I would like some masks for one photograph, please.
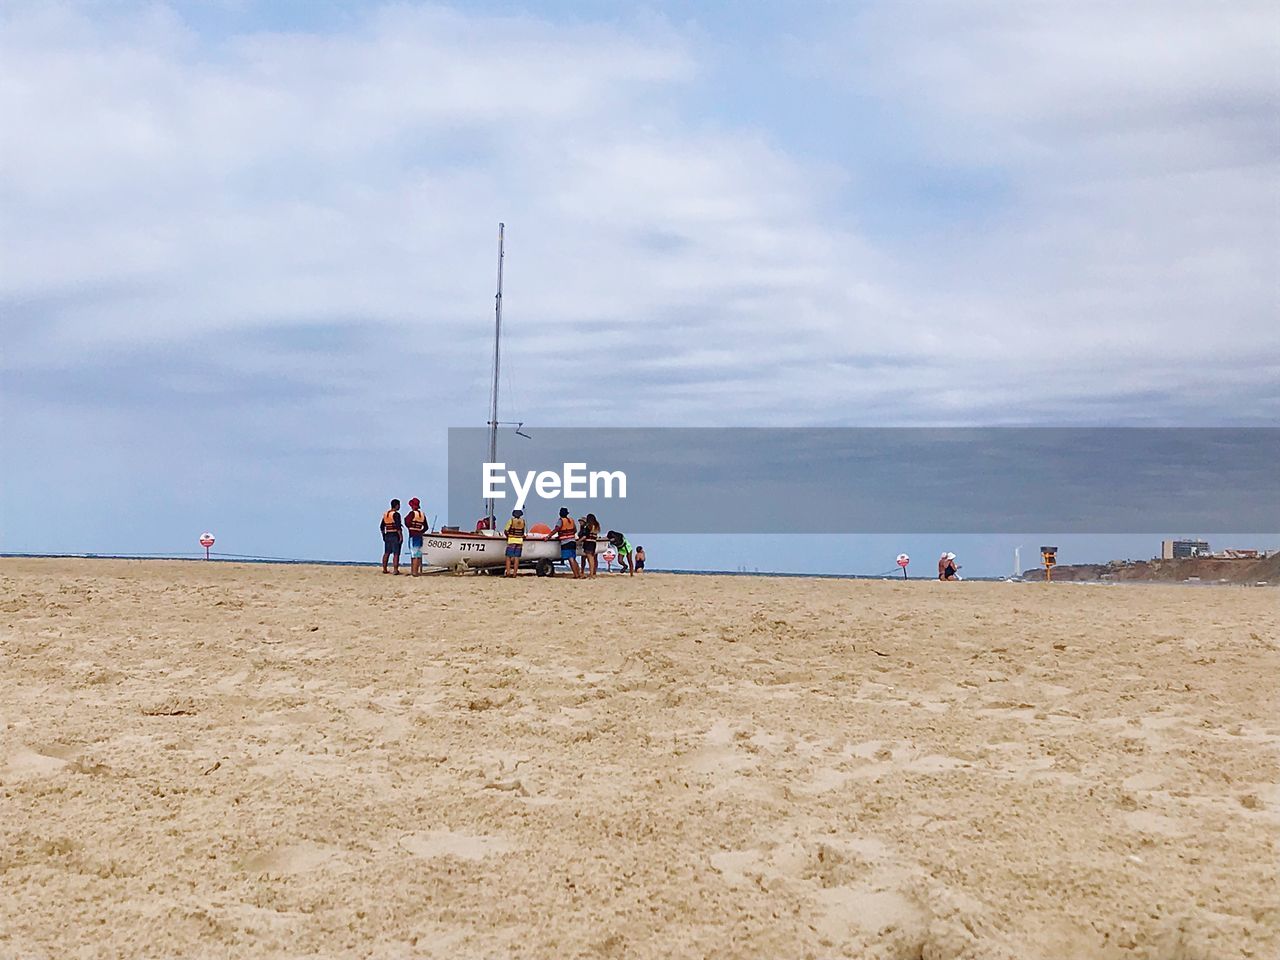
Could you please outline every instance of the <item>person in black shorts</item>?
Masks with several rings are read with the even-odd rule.
[[[957,571],[958,568],[955,563],[956,556],[954,553],[946,552],[941,555],[938,566],[939,572],[938,580],[949,581],[958,580]]]
[[[636,572],[642,572],[645,568],[645,554],[643,546],[637,546],[634,552],[634,562]]]
[[[394,575],[400,575],[399,563],[403,540],[402,529],[402,520],[399,511],[400,503],[399,499],[391,499],[390,504],[391,509],[385,512],[380,523],[380,530],[383,536],[384,552],[382,558],[382,573],[388,574],[388,561],[393,560]]]
[[[600,535],[600,526],[594,514],[589,512],[586,517],[578,520],[578,548],[582,557],[582,569],[585,576],[593,578],[597,576],[598,566],[598,560],[596,552],[597,542]]]

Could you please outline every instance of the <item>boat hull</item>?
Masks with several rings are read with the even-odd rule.
[[[425,565],[437,567],[456,567],[463,564],[471,568],[483,568],[502,567],[505,563],[506,539],[502,536],[492,536],[480,533],[450,532],[446,533],[429,533],[424,537],[423,556]],[[560,559],[560,541],[528,539],[524,541],[521,559],[522,565],[536,563],[542,559],[557,563]]]

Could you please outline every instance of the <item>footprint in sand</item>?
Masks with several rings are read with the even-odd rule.
[[[1125,811],[1123,818],[1126,825],[1129,829],[1140,834],[1155,835],[1166,837],[1179,837],[1186,836],[1188,832],[1179,822],[1171,818],[1149,810]]]
[[[7,783],[30,778],[54,775],[67,766],[68,759],[54,755],[55,749],[37,750],[23,747],[16,750],[0,768],[0,783]]]
[[[512,842],[501,835],[471,835],[444,830],[410,834],[400,839],[399,846],[413,855],[424,858],[451,857],[464,860],[477,861],[489,856],[504,853],[514,848]]]
[[[1162,774],[1152,771],[1147,771],[1134,774],[1122,781],[1122,786],[1127,790],[1136,790],[1147,791],[1156,790],[1162,787],[1166,779]]]
[[[682,757],[683,764],[695,774],[711,776],[730,774],[756,764],[756,758],[735,746],[736,737],[734,728],[727,720],[719,719],[703,736],[703,745]]]
[[[306,842],[280,847],[255,855],[244,862],[242,868],[246,873],[274,875],[295,875],[309,872],[339,859],[342,853],[341,848],[332,845]]]
[[[896,951],[888,955],[919,956],[909,948],[922,942],[930,915],[912,891],[913,871],[897,862],[901,859],[890,846],[874,836],[853,836],[815,840],[795,838],[764,848],[716,852],[709,857],[710,863],[731,886],[753,886],[760,882],[784,884],[794,892],[809,895],[814,906],[808,921],[824,943],[886,946]]]
[[[939,754],[919,754],[914,747],[882,741],[868,741],[846,749],[844,757],[861,762],[850,769],[831,767],[820,768],[806,788],[806,792],[821,792],[839,787],[851,780],[871,780],[897,772],[913,774],[939,774],[972,767],[972,763],[957,757]]]
[[[815,896],[819,910],[813,926],[821,938],[832,943],[845,942],[854,937],[861,939],[872,937],[881,945],[907,946],[922,942],[927,928],[928,914],[917,901],[893,888],[877,889],[866,887],[835,887],[816,891]]]

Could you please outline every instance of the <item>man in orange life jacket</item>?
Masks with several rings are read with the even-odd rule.
[[[404,519],[404,524],[409,536],[409,540],[411,563],[411,575],[416,577],[421,574],[422,562],[423,538],[428,526],[425,514],[421,511],[419,499],[415,497],[409,500],[410,511]]]
[[[561,560],[567,560],[575,580],[584,577],[577,560],[576,525],[567,508],[562,507],[559,511],[559,517],[556,529],[552,535],[560,541],[561,555]]]
[[[392,499],[390,503],[391,509],[385,512],[380,523],[380,529],[383,537],[384,551],[382,558],[382,573],[387,574],[388,560],[393,560],[394,566],[394,575],[400,575],[399,562],[402,545],[402,523],[399,511],[400,503],[399,499]]]

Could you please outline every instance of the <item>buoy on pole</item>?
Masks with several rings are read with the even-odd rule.
[[[199,539],[199,543],[206,549],[206,560],[210,559],[209,550],[215,543],[215,537],[208,531],[202,533]]]
[[[907,569],[910,559],[908,555],[904,553],[897,555],[896,561],[902,570],[904,580],[908,579]]]

